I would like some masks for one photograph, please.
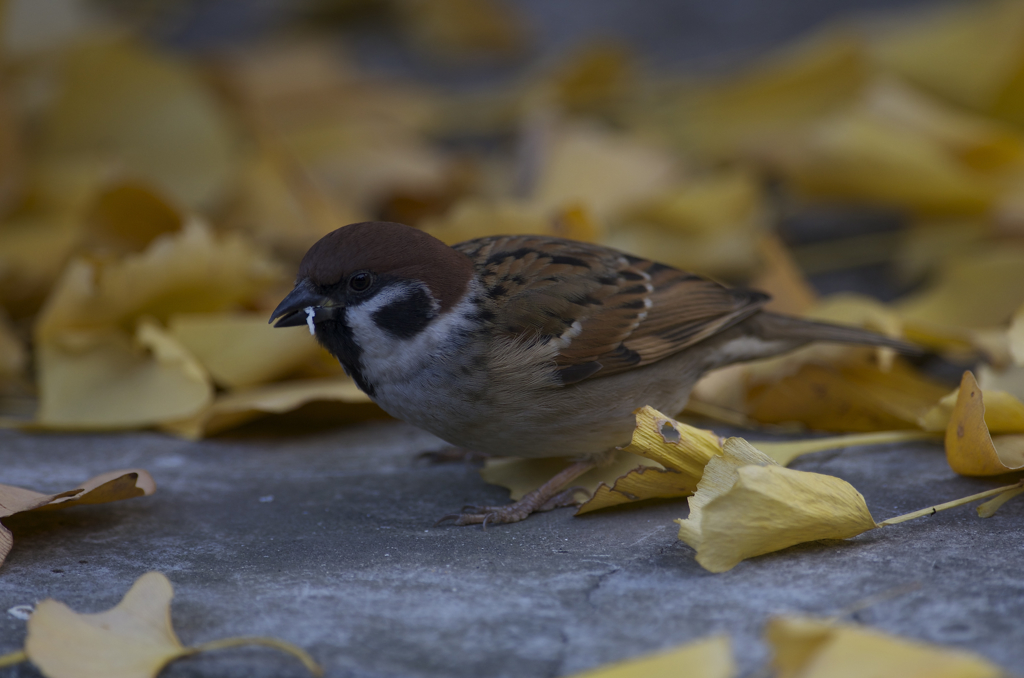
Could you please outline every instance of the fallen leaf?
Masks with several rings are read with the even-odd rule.
[[[696,488],[708,459],[721,453],[721,440],[713,432],[693,427],[671,419],[648,405],[636,411],[636,424],[630,444],[622,449],[622,453],[628,453],[630,458],[641,460],[640,464],[609,470],[602,474],[601,482],[593,490],[593,495],[578,508],[576,516],[607,507],[654,498],[673,498],[689,496]]]
[[[713,160],[733,159],[739,156],[760,156],[765,147],[790,137],[811,122],[848,105],[855,99],[867,77],[869,67],[861,41],[848,33],[830,31],[784,49],[735,76],[716,83],[696,84],[683,90],[675,104],[653,111],[660,128],[682,148]]]
[[[957,399],[946,430],[945,444],[947,461],[952,469],[961,475],[974,476],[998,475],[1024,469],[1024,434],[992,436],[986,424],[986,409],[982,391],[971,372],[967,370],[963,376]],[[1024,413],[1024,406],[1017,401],[1021,411],[1013,414]]]
[[[981,388],[984,398],[984,423],[990,433],[1005,434],[1024,433],[1024,404],[1016,395],[993,388]],[[942,398],[921,420],[921,425],[925,430],[946,432],[959,400],[960,387]]]
[[[289,375],[323,351],[304,326],[292,328],[275,328],[267,322],[266,314],[220,313],[178,314],[170,317],[168,330],[206,369],[217,384],[228,389],[249,387],[269,382]]]
[[[891,24],[889,30],[879,29],[870,44],[871,57],[879,66],[958,104],[977,111],[992,112],[1012,122],[1024,122],[1024,110],[1016,107],[1015,91],[1020,89],[1018,74],[1024,60],[1024,9],[1013,0],[945,6]]]
[[[36,346],[40,401],[36,419],[26,427],[52,429],[99,430],[141,427],[184,418],[201,411],[213,399],[213,386],[205,370],[178,342],[154,321],[142,319],[133,337],[115,329],[64,333],[58,337],[40,342]]]
[[[64,162],[81,158],[107,158],[122,165],[125,177],[149,182],[190,208],[213,207],[223,199],[236,171],[240,147],[235,132],[220,104],[187,65],[126,39],[94,38],[78,41],[63,55],[59,88],[42,126],[41,156],[49,162]]]
[[[2,392],[5,382],[23,376],[28,363],[28,355],[25,347],[12,328],[6,314],[0,308],[0,392]]]
[[[156,488],[154,481],[147,471],[139,469],[106,472],[87,480],[76,489],[56,494],[48,495],[10,485],[0,485],[0,518],[24,512],[61,509],[77,505],[104,503],[152,494]],[[13,535],[4,525],[0,524],[0,565],[5,560],[13,545]]]
[[[826,620],[803,617],[788,616],[769,619],[765,631],[765,639],[773,647],[772,665],[778,678],[860,678],[866,676],[899,676],[903,678],[995,678],[1006,675],[1001,668],[972,653],[890,636],[863,627]]]
[[[1011,499],[1024,493],[1024,486],[1020,486],[1006,491],[998,495],[992,499],[978,506],[977,511],[979,517],[984,518],[990,517],[1005,503]]]
[[[810,196],[886,205],[925,214],[978,214],[990,207],[996,198],[996,186],[985,175],[962,163],[932,139],[908,132],[900,126],[860,111],[852,111],[814,125],[800,141],[780,151],[777,163],[790,182],[802,192]]]
[[[147,572],[135,582],[118,605],[102,613],[90,614],[77,613],[58,601],[47,599],[38,604],[28,622],[28,633],[25,643],[25,655],[49,678],[154,678],[169,662],[207,650],[249,644],[262,644],[282,650],[296,657],[316,676],[322,675],[322,669],[302,650],[285,642],[270,638],[237,638],[191,647],[184,646],[176,636],[171,622],[170,605],[174,592],[169,580],[160,572]]]
[[[957,330],[1004,326],[1024,303],[1024,248],[1009,244],[989,244],[949,257],[938,270],[935,282],[920,292],[905,297],[893,306],[907,325],[918,327],[924,333],[933,330]]]
[[[785,441],[755,441],[755,446],[782,466],[788,466],[792,461],[801,456],[819,451],[839,449],[856,446],[884,444],[920,440],[936,440],[936,436],[928,431],[899,430],[868,433]]]
[[[123,182],[105,188],[96,197],[85,218],[85,240],[91,250],[98,250],[108,255],[142,251],[157,237],[180,230],[185,220],[179,210],[145,184],[132,182]]]
[[[639,78],[634,57],[626,46],[618,42],[602,39],[598,39],[573,52],[555,70],[551,77],[543,82],[541,86],[551,88],[560,107],[573,114],[608,114],[628,104],[629,98],[636,90]]]
[[[206,407],[189,418],[173,421],[163,421],[160,426],[162,430],[193,440],[218,433],[236,427],[265,415],[289,412],[311,402],[321,401],[342,403],[354,406],[370,407],[374,417],[382,413],[363,392],[359,390],[351,379],[343,377],[301,380],[279,383],[222,394]],[[367,418],[370,413],[352,406],[347,414],[341,411],[334,417],[337,422]]]
[[[216,236],[201,222],[194,220],[185,225],[181,232],[158,237],[141,253],[128,255],[114,262],[102,263],[79,259],[70,264],[52,292],[35,326],[36,341],[46,342],[69,330],[106,329],[114,327],[133,332],[138,317],[151,315],[164,323],[175,312],[210,312],[232,309],[252,300],[258,293],[280,279],[280,270],[255,249],[251,243],[238,235]]]
[[[769,210],[762,186],[753,172],[741,168],[721,170],[683,180],[626,210],[619,223],[610,231],[606,243],[621,250],[644,256],[688,270],[698,270],[702,273],[742,277],[755,267],[762,253],[758,243],[767,229]]]
[[[916,425],[916,418],[907,420],[908,409],[927,410],[943,393],[945,388],[895,360],[893,349],[816,342],[777,357],[717,369],[702,377],[691,393],[691,400],[696,406],[707,405],[733,412],[752,420],[758,418],[751,413],[762,408],[767,424],[787,421],[825,430],[847,431],[884,430],[907,425],[889,426],[899,417]],[[841,293],[822,299],[804,314],[808,319],[865,328],[895,338],[903,338],[903,323],[893,311],[877,300],[857,294]],[[837,383],[828,402],[823,402],[832,381]],[[864,387],[864,380],[877,383],[871,387]],[[853,400],[857,406],[851,409],[848,400]],[[900,414],[892,417],[892,409]]]
[[[663,149],[593,125],[576,124],[558,127],[544,148],[530,200],[543,211],[550,211],[580,203],[586,205],[598,220],[604,220],[633,205],[658,194],[674,184],[679,172],[677,160]]]
[[[948,106],[908,86],[896,78],[882,77],[877,79],[866,89],[861,106],[874,117],[889,122],[911,134],[932,140],[951,153],[966,166],[983,171],[993,171],[1012,167],[1019,162],[1024,154],[1024,140],[1014,128],[985,117]]]
[[[732,658],[728,636],[720,635],[692,642],[674,649],[635,659],[631,659],[603,666],[578,674],[574,674],[572,678],[674,678],[684,674],[687,678],[730,678],[736,675],[736,667]]]
[[[722,456],[710,459],[695,494],[690,500],[690,516],[679,520],[679,538],[697,551],[697,561],[711,572],[723,572],[733,568],[743,559],[779,550],[799,543],[823,539],[845,539],[876,527],[862,496],[849,483],[833,477],[783,468],[741,438],[731,438],[725,442]]]
[[[814,307],[820,297],[803,275],[786,246],[778,236],[773,234],[762,237],[758,245],[758,250],[762,263],[761,269],[750,285],[754,289],[760,290],[770,294],[771,298],[765,308],[773,312],[789,315],[802,315]]]
[[[947,387],[919,373],[901,362],[896,362],[890,371],[884,372],[869,364],[836,368],[812,364],[804,365],[797,373],[766,385],[753,385],[747,396],[746,413],[753,419],[767,423],[798,422],[810,428],[827,431],[886,431],[918,427],[920,421],[947,392]]]

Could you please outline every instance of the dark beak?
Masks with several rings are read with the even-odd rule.
[[[311,322],[319,322],[337,317],[345,309],[332,300],[316,292],[307,281],[303,280],[287,295],[272,313],[269,322],[273,323],[277,319],[275,327],[286,327],[307,325],[310,321],[310,311],[312,311]]]

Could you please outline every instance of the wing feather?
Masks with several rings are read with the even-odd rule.
[[[475,260],[488,297],[497,332],[513,338],[532,337],[539,341],[556,343],[555,368],[563,383],[598,378],[661,360],[718,333],[759,311],[769,298],[761,293],[726,287],[702,277],[601,246],[540,236],[497,236],[465,242],[454,247]]]

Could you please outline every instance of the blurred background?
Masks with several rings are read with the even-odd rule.
[[[602,243],[733,283],[771,291],[775,310],[860,325],[921,343],[942,358],[909,364],[877,351],[819,348],[780,363],[731,371],[697,389],[695,410],[736,423],[783,423],[830,430],[914,429],[967,366],[979,369],[984,386],[1024,393],[1024,319],[1018,320],[1024,292],[1024,2],[951,3],[915,0],[596,2],[581,0],[8,0],[3,3],[0,110],[0,413],[10,425],[69,430],[156,428],[191,438],[227,431],[254,419],[329,403],[335,422],[379,415],[301,328],[270,330],[265,319],[289,288],[300,257],[320,236],[347,223],[373,219],[407,222],[451,243],[487,234],[540,232]],[[823,386],[846,400],[821,404]]]

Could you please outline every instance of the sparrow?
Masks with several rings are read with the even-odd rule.
[[[682,410],[695,383],[705,372],[728,364],[772,356],[817,341],[883,346],[914,354],[916,347],[869,331],[788,317],[763,310],[770,297],[762,292],[724,286],[707,278],[603,246],[540,235],[488,236],[450,246],[422,231],[396,222],[362,222],[339,228],[316,242],[303,257],[294,288],[271,314],[276,327],[307,325],[319,344],[336,357],[361,390],[389,414],[424,429],[455,446],[492,456],[571,457],[576,461],[538,489],[507,506],[466,507],[465,512],[443,517],[459,525],[512,523],[533,512],[576,503],[566,486],[632,439],[635,410],[645,404],[673,414]]]

